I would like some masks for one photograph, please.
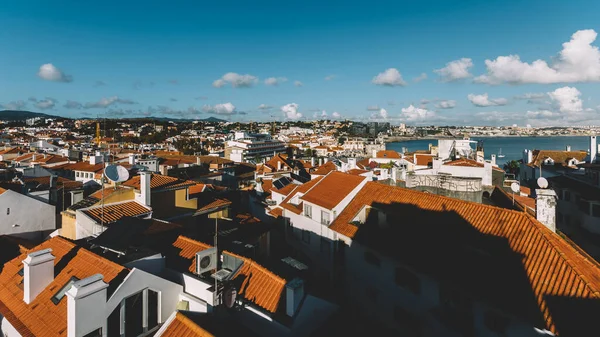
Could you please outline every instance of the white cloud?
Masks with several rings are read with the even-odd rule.
[[[204,105],[202,109],[204,112],[213,114],[224,115],[233,115],[237,113],[236,108],[232,103],[228,102],[229,103],[216,104],[212,106],[210,105]]]
[[[321,113],[321,118],[327,118],[328,116],[328,114],[324,109]]]
[[[488,95],[489,94],[485,93],[480,95],[470,94],[467,96],[469,100],[473,104],[476,106],[480,107],[497,106],[502,106],[507,104],[507,100],[504,98],[493,99],[489,99]]]
[[[265,85],[275,86],[287,81],[287,78],[283,77],[277,77],[279,78],[274,77],[270,77],[266,79],[265,78],[264,84],[265,82]]]
[[[72,76],[66,74],[49,62],[48,64],[44,64],[39,68],[38,72],[38,76],[43,79],[48,81],[63,82],[72,82]]]
[[[472,75],[469,71],[473,64],[471,58],[462,58],[447,63],[445,67],[438,69],[434,70],[434,72],[440,75],[440,79],[445,82],[449,82],[463,79],[471,77]]]
[[[258,107],[258,109],[263,110],[268,110],[272,108],[272,106],[265,104],[260,104]]]
[[[323,79],[327,81],[328,81],[332,80],[338,76],[334,74],[332,74],[327,76]]]
[[[476,82],[491,84],[509,83],[513,84],[532,83],[540,83],[544,84],[600,81],[600,52],[598,47],[592,45],[598,35],[595,31],[591,30],[579,30],[572,35],[570,41],[563,43],[563,47],[555,61],[550,64],[543,60],[539,59],[531,63],[522,62],[518,55],[499,56],[494,60],[486,60],[487,73],[476,78]]]
[[[421,73],[420,75],[414,78],[413,77],[413,81],[418,83],[419,82],[426,80],[428,77],[426,73]]]
[[[52,98],[48,98],[48,96],[46,99],[37,101],[35,104],[35,107],[39,108],[37,109],[45,110],[54,108],[55,104],[56,104],[56,100]]]
[[[224,74],[220,79],[218,79],[213,82],[213,87],[220,88],[228,84],[235,88],[245,88],[254,86],[258,82],[258,78],[252,75],[247,74],[243,75],[232,72]]]
[[[105,108],[115,104],[136,104],[136,102],[132,101],[132,100],[119,98],[118,96],[111,96],[113,97],[103,98],[97,102],[90,102],[86,103],[84,107],[87,109],[94,108]]]
[[[18,110],[16,111],[23,110],[25,107],[26,109],[27,104],[25,101],[21,100],[16,100],[18,101],[14,101],[4,104],[0,105],[3,109],[10,110]]]
[[[416,122],[428,120],[436,117],[436,113],[422,108],[418,108],[411,104],[408,108],[402,108],[401,111],[400,118],[409,122]]]
[[[372,119],[387,119],[388,117],[388,113],[386,109],[381,108],[379,111],[375,112],[372,113],[370,117]]]
[[[451,109],[455,107],[456,105],[456,101],[454,100],[440,100],[435,106],[436,108],[441,109]]]
[[[552,101],[556,103],[559,111],[567,114],[572,113],[577,113],[583,111],[583,103],[580,97],[581,95],[580,91],[574,87],[565,86],[557,89],[552,92],[547,92]]]
[[[333,112],[332,115],[333,118],[337,118],[336,119],[341,117],[341,114],[337,112]]]
[[[80,109],[84,106],[82,104],[76,101],[67,100],[67,101],[63,106],[64,108],[69,109]]]
[[[296,80],[295,82],[294,80],[294,85],[298,87],[302,87],[303,85],[304,84],[300,81]]]
[[[532,100],[537,99],[541,99],[547,97],[547,94],[545,93],[525,93],[525,94],[514,96],[515,99]]]
[[[395,68],[388,68],[384,72],[380,73],[372,79],[372,83],[377,85],[390,86],[403,86],[407,84],[403,79],[399,71]]]
[[[288,119],[294,119],[294,120],[302,118],[302,114],[298,112],[298,104],[294,103],[290,103],[285,105],[280,108],[281,110]]]
[[[367,111],[379,111],[380,109],[381,108],[377,105],[373,105],[375,106],[369,106],[367,107]]]

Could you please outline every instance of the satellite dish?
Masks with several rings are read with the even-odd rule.
[[[115,182],[121,182],[125,181],[129,179],[129,173],[125,167],[118,165],[108,165],[104,170],[104,174],[110,181]]]
[[[545,177],[541,177],[537,179],[537,183],[540,188],[547,188],[548,186],[548,182]]]
[[[233,287],[231,287],[224,291],[224,303],[227,308],[231,308],[234,306],[237,295],[237,292],[235,288]]]
[[[518,183],[514,182],[515,183],[512,183],[510,187],[511,187],[511,190],[515,193],[519,193],[520,191],[520,185]]]

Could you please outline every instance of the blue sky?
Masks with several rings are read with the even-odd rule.
[[[50,1],[3,3],[0,17],[3,27],[0,33],[0,107],[37,111],[73,117],[115,116],[164,116],[176,118],[204,118],[212,115],[231,120],[271,120],[329,118],[364,120],[386,120],[395,124],[526,125],[576,125],[599,124],[600,53],[596,39],[600,2],[576,1],[373,1],[368,2],[276,1],[228,1],[210,2],[174,1],[150,4],[146,1],[64,1],[60,6]]]

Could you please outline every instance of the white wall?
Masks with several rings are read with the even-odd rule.
[[[2,320],[1,326],[1,330],[3,334],[3,336],[10,337],[21,337],[23,336],[19,333],[17,331],[8,320],[0,316],[1,322]]]
[[[19,236],[26,235],[33,236],[37,233],[45,231],[53,231],[56,227],[55,206],[43,202],[10,190],[0,194],[0,235],[15,235]]]
[[[183,290],[182,286],[138,269],[134,267],[115,291],[107,302],[105,314],[107,318],[116,308],[120,306],[122,300],[145,289],[149,289],[158,292],[160,295],[159,301],[160,305],[160,318],[159,323],[165,322],[172,312],[176,310],[177,304],[179,300],[179,296]]]

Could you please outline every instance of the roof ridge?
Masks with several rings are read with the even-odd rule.
[[[78,253],[89,255],[92,257],[96,258],[105,263],[106,263],[112,267],[114,267],[121,270],[129,270],[129,268],[123,266],[101,256],[83,247],[79,247],[81,248],[78,251]]]
[[[235,257],[243,260],[245,264],[241,266],[243,267],[246,263],[248,263],[248,267],[252,267],[253,266],[257,268],[261,271],[265,273],[269,274],[270,277],[285,285],[287,282],[286,280],[273,272],[252,259],[236,254],[226,250],[224,250],[223,253],[226,253]]]
[[[200,244],[210,248],[214,247],[213,246],[208,244],[201,241],[195,240],[186,236],[182,235],[179,235],[177,239],[181,239],[190,243]]]
[[[183,324],[192,330],[198,335],[196,336],[205,337],[209,337],[209,336],[213,337],[214,335],[209,332],[201,327],[193,321],[188,317],[179,311],[176,311],[175,319],[180,321]]]

